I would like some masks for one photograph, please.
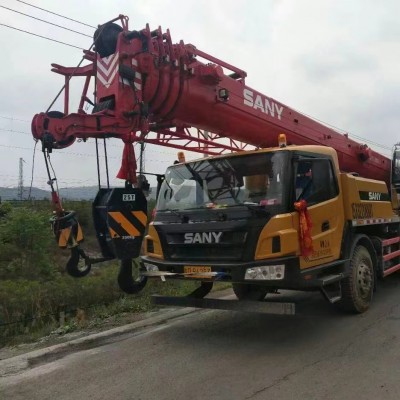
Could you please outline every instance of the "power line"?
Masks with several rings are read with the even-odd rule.
[[[6,24],[0,23],[0,26],[3,26],[12,29],[22,32],[38,37],[51,41],[66,45],[67,46],[79,49],[80,50],[85,50],[82,48],[77,46],[61,41],[51,38],[37,34],[11,26]]]
[[[4,132],[13,133],[25,134],[30,136],[33,135],[29,132],[11,129],[0,128],[0,131]],[[172,152],[161,151],[153,149],[147,149],[146,151],[152,152],[156,152],[158,154],[174,155],[176,154],[171,151]],[[117,147],[115,148],[123,149],[124,147],[123,145],[113,144],[107,144],[107,146]],[[0,118],[4,118],[12,120],[12,118],[6,117],[1,117],[0,115]],[[99,145],[103,146],[103,143],[100,142]],[[135,145],[138,143],[136,141]],[[155,161],[153,160],[148,160],[151,161]]]
[[[57,24],[39,18],[10,8],[0,5],[0,7],[5,9],[19,14],[48,24],[55,26],[59,28],[63,29],[91,38],[92,36],[86,34]]]
[[[22,134],[31,135],[31,133],[17,130],[9,129],[0,128],[0,131],[12,133],[18,133]]]
[[[57,16],[74,22],[91,28],[96,29],[96,27],[83,22],[79,21],[51,11],[34,5],[24,1],[20,0],[15,0],[17,1],[24,4],[29,6],[40,10]]]
[[[83,153],[69,152],[63,152],[62,150],[58,150],[57,152],[52,153],[53,156],[64,155],[68,156],[87,157],[96,157],[96,154]],[[11,145],[6,145],[0,144],[0,147],[7,148],[15,149],[26,150],[32,151],[34,149],[31,148],[19,146]],[[153,160],[147,160],[151,162],[170,163],[169,161],[165,160],[157,160],[151,159]],[[120,161],[122,157],[116,156],[108,156],[109,159],[112,159]],[[104,155],[99,155],[99,157],[104,158]]]
[[[9,120],[13,121],[17,121],[31,123],[31,121],[19,119],[7,116],[4,116],[0,115],[0,118]]]

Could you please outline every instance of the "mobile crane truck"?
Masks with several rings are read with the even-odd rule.
[[[94,221],[104,260],[118,258],[122,262],[118,280],[122,289],[131,293],[141,290],[149,278],[198,280],[201,285],[186,298],[158,298],[158,304],[192,305],[206,307],[257,310],[264,303],[267,312],[294,313],[294,308],[287,302],[281,307],[263,300],[267,294],[281,289],[318,290],[331,302],[348,311],[362,313],[368,309],[378,280],[400,269],[400,224],[398,195],[400,191],[400,149],[396,144],[391,160],[342,134],[247,86],[245,72],[182,41],[174,45],[168,30],[155,29],[129,30],[127,17],[120,17],[99,26],[94,36],[94,49],[83,52],[88,65],[69,69],[53,63],[53,71],[66,77],[64,112],[49,111],[35,115],[32,122],[32,134],[40,142],[47,157],[54,149],[68,147],[77,139],[120,137],[125,145],[119,177],[125,180],[125,188],[101,188],[93,206]],[[188,162],[183,160],[168,168],[159,181],[156,209],[145,236],[147,217],[146,201],[138,184],[133,143],[139,141],[205,153],[212,156]],[[93,261],[81,249],[82,233],[73,213],[63,210],[53,189],[56,214],[53,220],[53,228],[60,246],[72,249],[69,271],[74,276],[85,275],[76,267],[80,256],[89,268]],[[252,301],[214,302],[206,297],[214,281],[230,281],[238,299]],[[86,77],[78,112],[70,113],[68,107],[69,81],[72,76]],[[133,280],[131,259],[141,254],[140,278]],[[91,102],[86,96],[91,78],[95,78],[95,101]],[[91,114],[86,113],[83,106],[87,102],[94,106]],[[248,145],[256,146],[255,150],[246,150]]]

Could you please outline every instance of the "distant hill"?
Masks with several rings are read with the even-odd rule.
[[[18,188],[8,188],[0,187],[0,197],[2,201],[15,200],[19,200],[18,193]],[[40,189],[33,187],[31,191],[31,198],[33,198],[39,200],[46,199],[50,199],[50,194],[48,191]],[[24,188],[23,195],[23,199],[27,199],[29,195],[29,188]]]
[[[83,186],[81,187],[76,187],[60,188],[60,196],[62,199],[75,200],[93,200],[98,192],[98,186]],[[0,187],[0,197],[2,201],[19,200],[18,195],[18,188],[8,188]],[[37,188],[33,187],[31,191],[31,198],[37,200],[50,199],[50,191]],[[29,188],[24,188],[23,195],[23,199],[28,199],[29,195]],[[149,197],[151,198],[155,198],[156,188],[152,188],[152,191]]]

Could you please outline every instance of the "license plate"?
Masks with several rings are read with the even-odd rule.
[[[191,274],[186,277],[193,278],[204,278],[204,275],[201,275],[202,274],[208,273],[212,272],[210,266],[184,266],[184,273],[187,274]],[[200,275],[196,275],[196,274],[200,274]]]

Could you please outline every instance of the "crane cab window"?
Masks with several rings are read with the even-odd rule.
[[[326,159],[318,159],[312,160],[308,159],[295,162],[295,200],[298,201],[303,199],[306,200],[309,205],[311,205],[326,201],[337,196],[338,194],[338,187],[330,160]]]
[[[400,189],[400,149],[396,148],[393,155],[392,170],[392,182],[394,185],[397,191],[399,191]]]
[[[160,189],[157,205],[157,211],[182,210],[191,210],[205,208],[247,207],[259,207],[268,208],[269,212],[285,212],[288,208],[288,199],[292,188],[291,180],[286,178],[289,174],[292,166],[289,156],[289,152],[282,150],[275,152],[261,152],[257,153],[232,155],[198,160],[172,166],[166,171],[165,179]]]

